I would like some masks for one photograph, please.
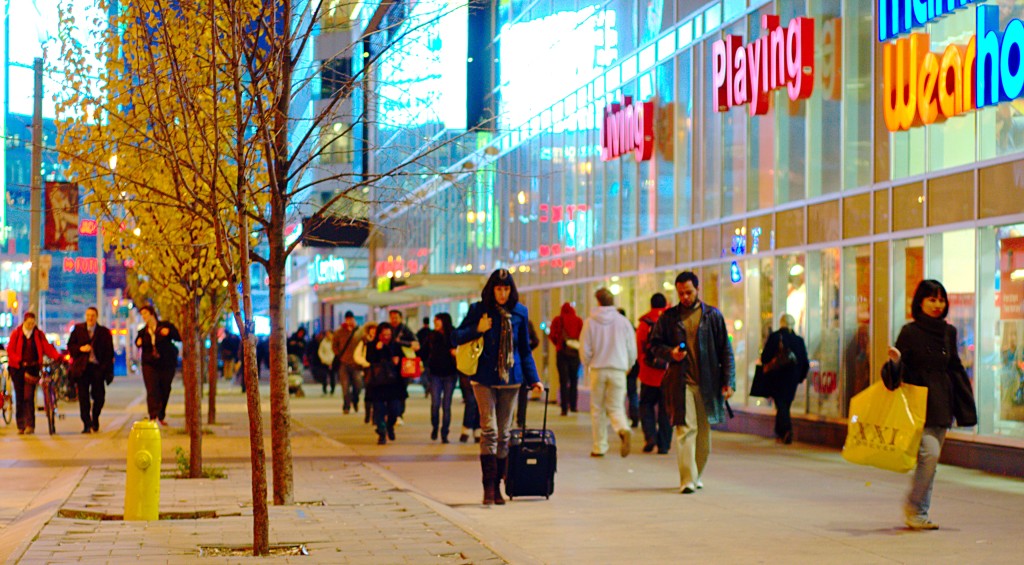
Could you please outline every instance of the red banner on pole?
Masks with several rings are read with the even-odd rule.
[[[79,192],[77,184],[61,182],[46,182],[45,187],[46,202],[45,207],[44,248],[51,251],[77,251],[79,234]]]

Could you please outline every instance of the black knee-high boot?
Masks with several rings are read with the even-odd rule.
[[[494,500],[495,504],[502,505],[506,502],[501,493],[501,482],[505,479],[507,470],[506,471],[507,457],[505,458],[496,458],[496,472],[494,480]]]
[[[484,492],[483,505],[491,505],[495,503],[495,488],[497,472],[497,465],[496,456],[491,454],[481,454],[480,457],[482,473],[482,481]]]

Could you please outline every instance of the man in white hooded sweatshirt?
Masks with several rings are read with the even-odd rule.
[[[614,308],[614,295],[607,289],[601,288],[595,294],[599,306],[591,312],[584,324],[581,336],[581,359],[587,371],[591,385],[591,416],[593,432],[593,444],[591,456],[602,457],[609,449],[607,429],[609,421],[621,439],[620,455],[625,458],[631,450],[631,429],[625,411],[626,375],[637,359],[637,349],[634,330],[629,321]]]

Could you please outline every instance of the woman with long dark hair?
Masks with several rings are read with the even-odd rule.
[[[931,521],[928,515],[936,470],[947,431],[955,422],[958,427],[977,425],[977,415],[971,383],[958,355],[956,329],[945,321],[949,308],[947,292],[941,283],[935,280],[924,280],[917,286],[912,303],[912,322],[903,326],[894,347],[888,348],[889,361],[883,366],[882,377],[886,387],[893,391],[903,382],[928,388],[925,425],[910,490],[904,506],[905,524],[913,530],[927,530],[938,529],[938,525]]]
[[[482,300],[473,304],[457,330],[453,330],[452,345],[459,346],[483,336],[483,346],[476,373],[470,377],[473,391],[480,412],[482,435],[480,459],[484,492],[483,504],[505,504],[500,492],[500,483],[504,473],[508,452],[508,446],[520,385],[524,382],[539,391],[543,390],[531,352],[528,325],[528,311],[519,301],[518,293],[510,271],[499,269],[491,274],[481,294]]]
[[[434,329],[427,338],[427,356],[431,389],[431,421],[432,425],[431,440],[437,440],[440,432],[441,442],[447,445],[451,419],[452,396],[458,375],[451,340],[453,325],[451,317],[448,313],[439,313],[433,317]]]

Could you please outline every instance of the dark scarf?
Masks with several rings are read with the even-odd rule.
[[[503,306],[496,306],[500,317],[499,348],[498,365],[499,375],[501,382],[507,384],[510,378],[510,372],[514,364],[513,333],[511,321],[511,314]]]
[[[933,318],[923,313],[920,317],[914,319],[914,323],[927,332],[945,339],[948,327],[948,323],[942,318]]]

